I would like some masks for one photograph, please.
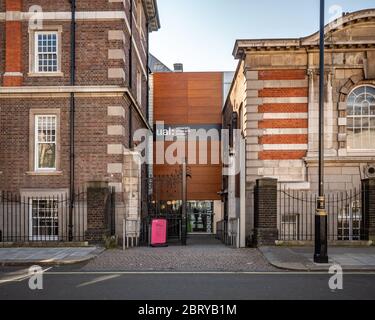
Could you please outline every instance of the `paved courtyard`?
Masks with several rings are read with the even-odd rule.
[[[234,249],[224,246],[217,240],[205,238],[200,238],[188,241],[188,245],[185,247],[175,245],[164,248],[153,248],[145,247],[135,248],[124,251],[118,249],[114,250],[108,250],[103,253],[83,267],[82,271],[184,271],[188,272],[203,271],[231,271],[236,272],[245,271],[273,271],[277,270],[268,263],[257,249]]]

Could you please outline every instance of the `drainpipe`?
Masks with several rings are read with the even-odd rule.
[[[68,231],[69,241],[73,241],[73,212],[74,208],[75,186],[75,99],[74,92],[71,92],[70,95],[70,196],[69,219],[69,224]],[[76,23],[75,19],[76,9],[76,0],[70,0],[71,6],[71,16],[72,14],[71,23],[71,49],[70,62],[71,66],[70,75],[70,83],[71,87],[75,87],[76,51]]]
[[[130,24],[129,53],[129,66],[128,64],[129,70],[129,88],[131,92],[132,86],[132,78],[133,80],[132,72],[133,70],[132,65],[133,61],[132,57],[133,41],[133,13],[134,9],[133,5],[133,1],[130,1]],[[128,145],[129,149],[133,149],[132,131],[133,123],[132,125],[133,103],[132,101],[129,108],[129,115],[128,124],[129,130]]]

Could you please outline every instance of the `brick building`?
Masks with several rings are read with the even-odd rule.
[[[318,182],[318,111],[319,65],[319,32],[307,37],[298,39],[280,39],[238,40],[235,45],[234,56],[239,62],[234,81],[223,111],[224,127],[239,128],[242,133],[239,143],[241,150],[236,156],[240,158],[241,173],[236,177],[224,178],[224,188],[228,193],[231,215],[242,216],[241,229],[247,238],[253,233],[253,190],[256,180],[260,178],[276,178],[282,185],[292,189],[316,191]],[[325,146],[326,166],[325,171],[327,192],[346,191],[360,186],[361,179],[373,176],[375,171],[375,14],[374,8],[347,14],[326,26],[325,95]],[[243,246],[245,241],[244,236],[241,241]]]
[[[6,190],[21,195],[30,195],[37,199],[52,193],[71,193],[91,181],[104,181],[116,190],[118,210],[116,215],[119,234],[123,215],[138,217],[146,205],[146,166],[138,164],[139,155],[133,151],[133,132],[140,128],[151,128],[148,119],[148,40],[150,32],[157,31],[160,27],[156,0],[86,0],[80,1],[0,0],[0,190]]]

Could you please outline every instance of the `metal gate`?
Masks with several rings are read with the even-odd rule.
[[[183,198],[182,193],[182,185],[183,181],[181,172],[177,169],[174,173],[167,175],[156,175],[149,179],[149,194],[148,215],[144,217],[141,222],[141,232],[140,243],[143,245],[149,245],[150,243],[151,224],[153,219],[166,219],[168,228],[167,233],[169,243],[170,242],[183,242],[186,238],[186,229],[184,233],[184,224],[185,226],[182,211]]]

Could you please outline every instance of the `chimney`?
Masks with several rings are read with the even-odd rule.
[[[183,72],[183,64],[181,63],[175,63],[174,66],[174,72]]]

